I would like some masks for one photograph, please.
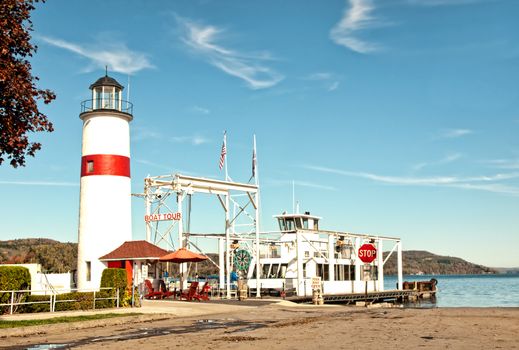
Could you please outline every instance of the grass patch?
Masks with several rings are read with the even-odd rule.
[[[112,318],[133,316],[142,315],[142,313],[126,313],[122,314],[116,313],[107,313],[105,314],[86,315],[80,316],[64,316],[46,319],[28,320],[18,320],[10,321],[0,320],[0,329],[7,328],[11,328],[42,325],[62,323],[66,323],[86,321]]]

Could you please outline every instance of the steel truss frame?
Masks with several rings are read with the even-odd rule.
[[[230,281],[231,261],[231,243],[235,240],[243,240],[248,245],[250,235],[255,236],[252,246],[252,255],[256,258],[257,270],[260,271],[259,252],[260,247],[259,228],[259,186],[254,184],[248,184],[175,174],[175,175],[148,176],[144,180],[144,193],[138,196],[144,197],[145,205],[145,212],[147,216],[159,214],[174,214],[172,207],[168,205],[168,200],[176,194],[176,210],[180,215],[180,220],[167,221],[166,227],[162,230],[159,221],[146,221],[146,240],[157,245],[164,244],[170,249],[175,249],[175,237],[179,248],[191,245],[202,252],[199,247],[190,240],[190,229],[185,231],[183,223],[183,204],[187,197],[190,202],[192,194],[201,193],[216,196],[225,214],[225,233],[204,236],[218,238],[219,260],[218,266],[219,270],[220,286],[225,286],[225,293],[227,298],[231,297]],[[187,274],[185,264],[181,264],[181,274]],[[260,297],[260,292],[258,288],[255,296]],[[190,215],[189,209],[186,214]]]

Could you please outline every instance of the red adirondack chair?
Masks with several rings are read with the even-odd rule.
[[[210,296],[209,294],[211,290],[211,286],[210,286],[208,281],[206,281],[204,285],[202,287],[199,293],[199,295],[200,299],[208,301],[209,299],[210,301]]]
[[[173,296],[176,300],[176,291],[172,292],[168,290],[167,289],[164,281],[162,280],[159,281],[160,291],[161,291],[163,295],[162,298],[167,298],[171,296]]]
[[[179,298],[180,300],[184,299],[188,301],[192,301],[194,299],[200,301],[200,296],[197,292],[197,287],[198,289],[199,282],[195,281],[196,282],[191,282],[190,286],[187,292],[181,293]]]
[[[147,294],[144,295],[144,298],[147,299],[161,299],[165,296],[164,295],[161,291],[155,291],[150,281],[146,279],[145,282],[145,286],[147,290]]]

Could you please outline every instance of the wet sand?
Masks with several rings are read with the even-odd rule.
[[[512,349],[519,348],[519,308],[441,308],[427,309],[369,308],[346,306],[308,306],[294,305],[289,302],[233,304],[225,303],[197,304],[166,302],[146,305],[142,310],[153,311],[145,315],[107,320],[34,327],[27,327],[16,335],[0,329],[0,347],[21,349],[43,344],[68,344],[63,348],[95,349],[102,347],[108,349],[176,349],[180,348],[197,349],[312,349],[322,348],[351,349],[385,348],[392,349],[440,348],[449,349],[482,349],[495,348]],[[170,310],[165,313],[157,313],[162,310]]]

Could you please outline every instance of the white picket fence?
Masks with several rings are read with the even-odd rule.
[[[57,300],[58,295],[66,293],[75,292],[92,293],[93,296],[92,301],[92,310],[96,310],[96,302],[103,300],[113,300],[116,302],[116,306],[118,309],[120,305],[119,294],[119,288],[106,287],[99,290],[90,290],[69,289],[63,290],[58,289],[34,290],[22,290],[0,291],[0,295],[5,295],[6,292],[10,295],[9,302],[0,304],[0,307],[9,306],[10,314],[13,314],[15,306],[34,304],[49,304],[49,312],[55,312],[55,308],[57,303],[75,302],[80,300],[78,299]],[[18,297],[25,295],[32,295],[30,294],[48,296],[50,300],[26,302],[18,302]],[[98,297],[100,290],[109,290],[115,290],[115,297]]]

